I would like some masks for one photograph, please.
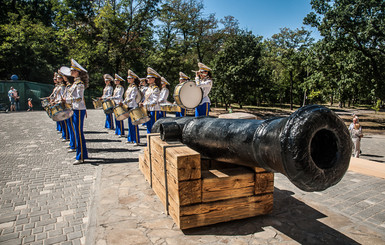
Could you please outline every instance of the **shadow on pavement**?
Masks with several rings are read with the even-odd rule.
[[[105,139],[86,139],[87,142],[121,142],[121,140],[117,140]]]
[[[376,155],[368,154],[360,154],[360,156],[373,157],[381,158],[385,156]]]
[[[102,131],[84,131],[84,134],[108,134],[108,132]]]
[[[98,165],[103,164],[110,164],[125,163],[129,163],[133,162],[135,163],[139,161],[139,159],[137,158],[90,158],[86,160],[84,164]]]
[[[136,149],[120,148],[87,148],[88,152],[91,153],[108,152],[133,152],[140,151],[140,149]]]
[[[217,224],[203,227],[189,229],[183,231],[185,235],[245,235],[254,234],[255,238],[261,237],[261,239],[268,237],[274,237],[274,230],[268,227],[272,227],[281,232],[292,239],[301,244],[360,244],[336,230],[317,220],[327,216],[292,196],[295,193],[275,188],[274,193],[274,206],[272,214],[234,221]]]

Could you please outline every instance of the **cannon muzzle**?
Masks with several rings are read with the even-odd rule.
[[[222,119],[206,117],[190,118],[169,118],[157,121],[154,125],[154,130],[160,132],[162,140],[178,140],[197,151],[203,156],[220,161],[253,167],[260,167],[270,171],[284,174],[291,182],[304,191],[321,191],[339,182],[347,171],[349,165],[352,149],[352,142],[348,131],[342,120],[332,111],[325,107],[317,105],[310,105],[299,109],[287,118],[274,118],[266,120],[230,119]]]

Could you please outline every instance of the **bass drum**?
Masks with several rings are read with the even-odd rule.
[[[197,86],[195,82],[191,81],[189,81],[177,85],[175,88],[173,97],[174,97],[175,102],[182,108],[187,109],[193,109],[197,107],[201,102],[203,98],[203,93],[202,89]]]
[[[139,107],[132,109],[129,111],[129,115],[131,119],[133,125],[137,125],[142,124],[149,121],[150,120],[150,116],[149,118],[147,111],[145,107]]]
[[[114,103],[113,101],[109,99],[105,99],[102,103],[103,111],[104,109],[105,114],[111,114],[113,111],[114,107]]]
[[[129,111],[127,106],[125,105],[118,105],[114,107],[113,111],[115,115],[117,121],[121,121],[128,118],[129,116]]]

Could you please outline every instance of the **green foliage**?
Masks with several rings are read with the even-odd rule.
[[[151,66],[167,79],[174,87],[178,82],[178,73],[182,71],[193,78],[192,70],[197,70],[197,60],[213,68],[214,84],[210,96],[214,103],[246,105],[275,104],[301,104],[307,94],[308,103],[321,103],[339,101],[341,106],[362,103],[374,103],[379,97],[383,102],[385,95],[385,2],[381,0],[311,0],[313,11],[304,20],[305,24],[318,28],[323,38],[315,43],[310,37],[310,32],[302,28],[293,30],[283,27],[280,32],[266,39],[239,28],[239,22],[230,15],[218,21],[214,14],[207,15],[203,14],[204,4],[202,0],[33,0],[2,0],[0,4],[0,79],[8,79],[13,73],[26,80],[50,83],[54,72],[62,65],[69,66],[70,58],[74,58],[89,71],[91,88],[98,92],[104,84],[101,75],[119,73],[123,78],[129,68],[142,77],[146,75],[146,67]]]
[[[214,90],[216,91],[216,98],[228,105],[233,102],[238,103],[241,107],[247,100],[250,94],[251,94],[260,87],[261,79],[259,72],[262,46],[260,37],[255,37],[251,32],[239,31],[238,35],[231,36],[222,46],[222,48],[215,58],[214,61],[214,72],[217,74],[216,77]]]

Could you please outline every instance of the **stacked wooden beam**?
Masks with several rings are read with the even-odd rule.
[[[259,168],[250,168],[201,158],[200,154],[194,150],[178,142],[165,142],[160,139],[159,134],[148,134],[147,139],[147,146],[144,150],[144,154],[139,156],[139,166],[146,179],[165,207],[166,212],[171,216],[180,229],[186,229],[271,213],[273,205],[273,174]]]

